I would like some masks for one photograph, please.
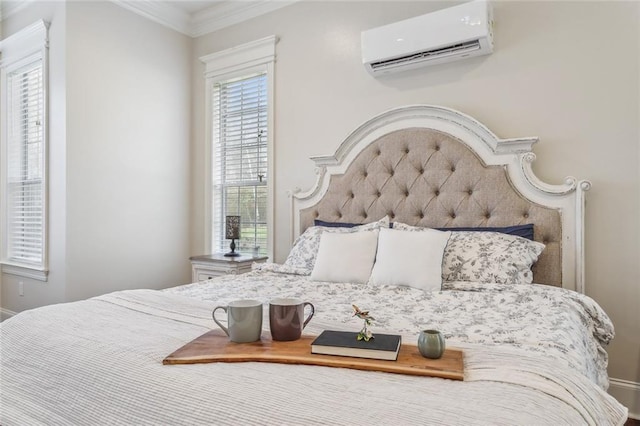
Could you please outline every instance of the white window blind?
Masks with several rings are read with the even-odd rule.
[[[7,233],[5,242],[6,260],[18,264],[42,266],[44,262],[44,232],[45,228],[44,179],[44,93],[43,60],[39,58],[7,74],[7,137],[5,165],[6,171],[5,201],[6,205],[5,229]]]
[[[269,178],[268,161],[268,111],[267,78],[266,72],[255,75],[215,83],[213,89],[213,135],[214,147],[213,151],[212,202],[212,246],[215,251],[226,252],[229,248],[229,241],[225,240],[225,215],[237,215],[241,217],[241,239],[236,242],[239,251],[249,252],[263,255],[267,255],[267,182]]]

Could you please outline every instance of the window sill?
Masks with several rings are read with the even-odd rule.
[[[7,263],[2,263],[0,266],[0,271],[5,274],[14,275],[46,282],[48,279],[48,270],[40,269],[33,267],[29,267]]]

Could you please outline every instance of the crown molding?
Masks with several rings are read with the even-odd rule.
[[[300,0],[280,0],[276,1],[264,0],[251,2],[235,1],[224,1],[193,15],[191,21],[191,37],[198,37],[248,20],[276,10],[295,3]]]
[[[184,34],[191,35],[191,16],[186,12],[180,9],[162,1],[152,0],[110,0],[114,3],[145,18],[149,19],[162,25]]]
[[[212,6],[196,13],[190,14],[179,8],[159,0],[110,0],[116,4],[146,18],[194,38],[234,25],[295,3],[301,0],[259,0],[250,2],[229,0],[217,2]]]

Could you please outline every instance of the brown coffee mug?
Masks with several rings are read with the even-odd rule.
[[[286,298],[278,298],[270,301],[269,310],[270,329],[273,341],[291,341],[298,340],[301,336],[304,328],[314,315],[315,311],[313,304],[296,299]],[[304,310],[307,305],[312,309],[306,320],[304,317]]]

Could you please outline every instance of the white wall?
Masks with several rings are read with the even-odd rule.
[[[204,86],[199,56],[273,34],[277,35],[275,129],[276,261],[283,261],[289,249],[288,230],[290,221],[286,191],[296,187],[308,188],[315,180],[310,155],[332,154],[347,134],[367,119],[393,107],[418,103],[448,106],[477,118],[501,137],[539,136],[541,141],[534,150],[539,158],[533,168],[543,180],[558,184],[568,175],[591,180],[594,186],[588,195],[587,218],[587,293],[606,309],[617,328],[617,336],[610,348],[610,376],[640,383],[640,209],[639,148],[640,2],[495,2],[495,54],[377,80],[369,76],[360,62],[360,31],[452,5],[448,2],[303,2],[194,40],[193,102],[194,114],[192,165],[193,204],[192,253],[201,252],[204,245],[202,207],[204,185]]]
[[[75,300],[117,289],[138,288],[159,288],[190,282],[188,212],[189,195],[190,75],[191,39],[134,14],[109,2],[68,2],[67,29],[67,115],[67,273],[68,277],[67,300]]]
[[[191,42],[189,38],[134,14],[108,2],[35,2],[3,22],[3,38],[39,19],[50,21],[50,162],[49,281],[41,282],[5,274],[2,278],[2,308],[16,312],[46,304],[76,300],[126,288],[160,288],[189,282],[189,173]],[[18,296],[18,284],[22,280],[25,286],[24,297]]]

